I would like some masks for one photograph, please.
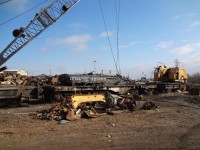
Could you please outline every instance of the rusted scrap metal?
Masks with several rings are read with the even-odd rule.
[[[141,95],[134,94],[122,95],[120,96],[112,94],[108,92],[106,94],[107,106],[108,108],[112,108],[112,110],[117,110],[126,109],[130,111],[140,110],[141,109],[148,110],[154,108],[158,108],[158,105],[153,102],[144,100],[143,96]]]
[[[8,75],[10,74],[0,74],[0,84],[5,85],[14,85],[19,86],[17,85],[30,86],[36,86],[40,85],[41,86],[47,84],[49,81],[49,77],[47,76],[26,76],[18,74]]]
[[[71,105],[66,105],[63,103],[55,103],[50,109],[46,110],[38,111],[37,114],[36,114],[39,119],[44,120],[57,120],[55,121],[65,120],[72,121],[77,120],[84,117],[90,118],[93,117],[97,117],[98,115],[97,111],[92,107],[84,107],[76,109],[75,109],[69,106]]]
[[[49,77],[48,82],[49,83],[52,85],[58,85],[59,83],[59,75],[54,75],[56,76]]]
[[[92,106],[87,107],[83,108],[83,112],[82,117],[93,118],[99,117],[100,116],[99,112],[95,111],[97,110]]]
[[[43,120],[43,119],[54,120],[60,121],[61,120],[68,120],[72,121],[75,120],[80,119],[81,115],[80,113],[82,112],[79,111],[71,108],[67,105],[63,105],[63,103],[57,103],[53,105],[50,109],[46,110],[38,111],[37,113],[37,117]]]
[[[71,121],[74,120],[80,119],[82,117],[92,117],[99,116],[93,107],[94,103],[98,102],[101,103],[105,103],[105,98],[103,94],[79,94],[67,95],[57,94],[52,97],[53,100],[52,101],[56,102],[50,109],[37,112],[37,116],[41,119],[60,120],[66,119]]]
[[[66,115],[66,119],[70,121],[72,121],[77,120],[81,118],[81,115],[79,110],[69,109],[69,110]]]
[[[37,116],[41,119],[55,120],[59,121],[64,120],[72,121],[77,120],[84,117],[91,118],[100,116],[101,113],[114,114],[115,111],[120,111],[124,110],[129,111],[141,110],[141,109],[145,110],[149,110],[153,108],[158,108],[158,105],[153,102],[149,101],[145,101],[141,96],[137,96],[132,94],[124,95],[117,95],[107,92],[105,95],[105,102],[94,100],[90,102],[89,100],[83,100],[83,98],[88,98],[88,97],[92,98],[95,94],[88,95],[88,94],[80,98],[80,95],[75,95],[71,97],[74,97],[79,96],[75,99],[71,99],[72,101],[66,101],[64,97],[61,96],[63,101],[58,102],[60,103],[55,103],[50,109],[37,112]],[[78,105],[73,105],[73,101],[74,100],[79,101],[75,103]],[[97,95],[94,96],[101,98],[101,95]]]
[[[37,86],[42,86],[47,84],[48,82],[48,77],[46,76],[30,76],[26,78],[26,85]]]

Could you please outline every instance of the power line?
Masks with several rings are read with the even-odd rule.
[[[101,1],[99,0],[99,3],[100,7],[103,20],[105,29],[106,31],[107,37],[111,51],[112,55],[115,65],[117,73],[118,75],[119,73],[117,65],[113,52],[110,40],[108,33],[108,32],[105,20],[102,7]]]
[[[10,1],[13,1],[11,0],[3,0],[0,2],[0,6],[1,5]]]
[[[2,23],[0,23],[0,25],[3,25],[19,17],[32,10],[46,2],[50,0],[45,0],[45,1],[39,4],[24,12],[6,21]],[[7,0],[7,2],[9,1],[11,0]]]
[[[117,5],[117,0],[115,0],[115,4],[116,14],[116,19],[117,33],[117,61],[119,69],[119,73],[121,74],[120,64],[119,59],[119,21],[120,7],[120,0],[118,0],[118,4]]]

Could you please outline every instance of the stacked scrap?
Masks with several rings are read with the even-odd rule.
[[[9,75],[5,74],[0,74],[0,84],[3,85],[14,85],[19,86],[17,85],[30,86],[36,86],[40,85],[41,86],[47,84],[49,80],[49,77],[47,76],[25,76],[18,74]]]

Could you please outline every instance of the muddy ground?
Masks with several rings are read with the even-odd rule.
[[[147,100],[152,100],[161,107],[156,110],[140,110],[132,112],[125,112],[112,115],[103,115],[97,118],[89,119],[83,119],[76,121],[67,122],[66,124],[59,124],[55,121],[41,120],[35,119],[27,114],[30,112],[34,112],[38,110],[47,109],[51,107],[51,104],[35,105],[31,105],[28,107],[12,108],[0,109],[0,149],[5,150],[18,149],[22,150],[33,149],[79,149],[125,149],[179,149],[200,149],[200,96],[195,96],[185,95],[178,93],[166,93],[168,94],[157,95],[146,97]]]

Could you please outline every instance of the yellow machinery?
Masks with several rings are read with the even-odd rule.
[[[76,108],[81,104],[86,103],[98,102],[102,102],[104,103],[106,102],[104,94],[89,94],[85,95],[87,94],[80,95],[76,94],[77,95],[73,95],[71,98],[71,100],[73,108],[77,109]]]
[[[179,67],[169,68],[165,67],[167,66],[159,66],[155,68],[154,73],[154,81],[162,81],[177,82],[181,82],[186,83],[188,78],[189,78],[189,76],[185,70],[185,69]]]
[[[154,81],[160,81],[163,77],[164,79],[164,76],[168,68],[166,66],[162,65],[157,67],[156,67],[154,71]]]

